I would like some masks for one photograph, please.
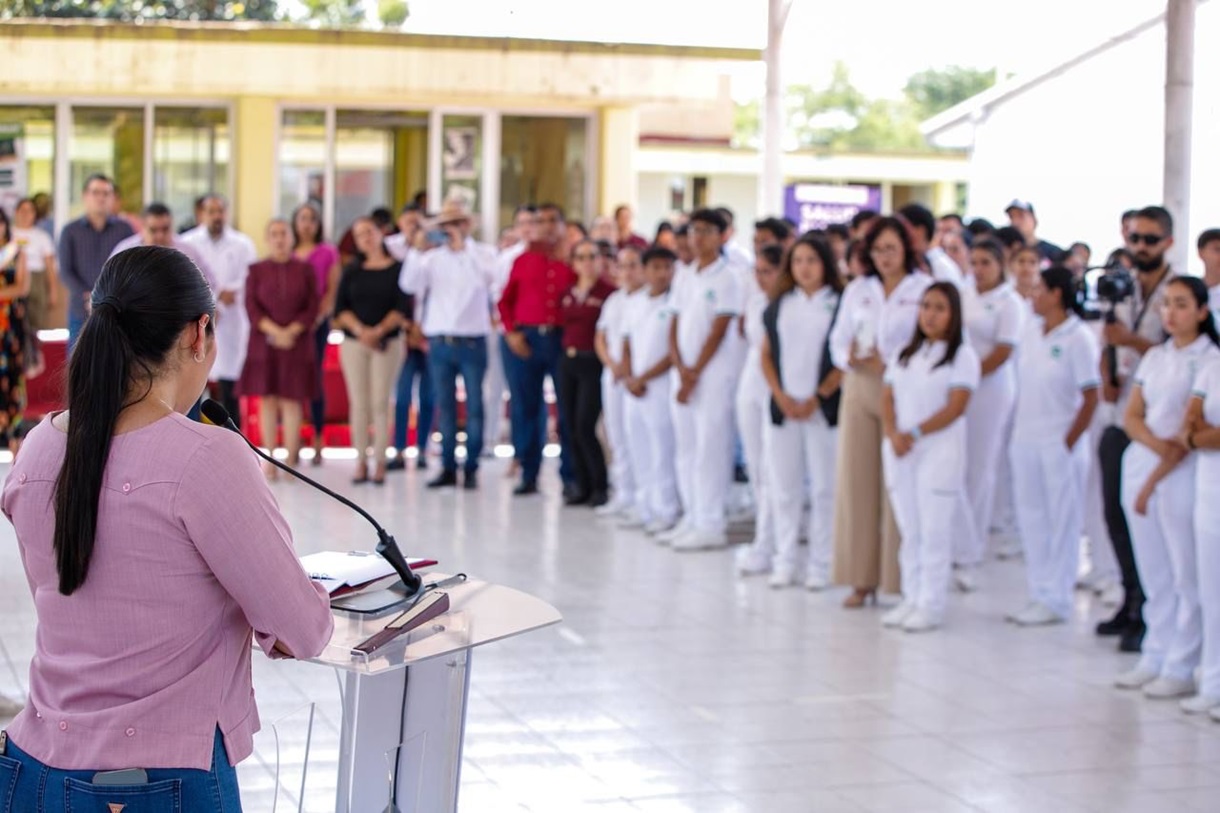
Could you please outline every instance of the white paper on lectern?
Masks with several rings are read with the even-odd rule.
[[[309,577],[320,583],[331,594],[345,586],[357,586],[394,575],[395,571],[388,561],[378,554],[364,551],[324,551],[300,557],[301,563]],[[407,558],[408,566],[414,567],[427,559]]]

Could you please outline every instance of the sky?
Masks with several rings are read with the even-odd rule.
[[[794,0],[784,40],[784,83],[821,85],[837,59],[846,62],[856,85],[870,96],[898,96],[908,77],[926,68],[953,65],[1000,69],[1002,74],[1024,74],[1053,65],[1164,10],[1165,0],[880,0]],[[405,29],[413,32],[736,47],[763,47],[766,35],[767,0],[410,0],[411,16]],[[734,96],[742,100],[761,94],[761,66],[736,68],[734,75]]]

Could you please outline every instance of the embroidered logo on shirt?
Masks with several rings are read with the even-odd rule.
[[[1062,355],[1062,350],[1060,346],[1056,345],[1051,347],[1051,358],[1058,358]]]
[[[716,292],[710,289],[706,292],[705,297],[708,302],[715,302],[716,298]]]

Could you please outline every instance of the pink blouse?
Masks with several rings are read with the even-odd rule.
[[[135,767],[210,769],[215,730],[219,726],[233,765],[252,753],[252,736],[261,727],[254,701],[251,671],[252,636],[269,656],[277,642],[302,659],[319,655],[331,636],[333,621],[325,591],[307,578],[293,549],[291,533],[251,451],[236,434],[174,414],[113,439],[100,500],[96,541],[86,581],[72,596],[60,595],[53,547],[55,482],[64,458],[67,436],[46,419],[29,434],[0,494],[0,507],[14,526],[38,619],[28,705],[7,730],[17,746],[51,767],[68,770],[109,770]]]
[[[328,243],[321,243],[314,247],[305,261],[313,268],[319,298],[324,296],[327,288],[330,272],[340,258],[338,249]]]

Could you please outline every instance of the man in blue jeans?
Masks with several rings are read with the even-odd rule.
[[[446,203],[439,215],[429,224],[429,231],[443,230],[445,243],[422,252],[410,252],[400,278],[400,287],[423,304],[422,329],[428,343],[428,361],[442,436],[442,473],[428,484],[429,489],[457,486],[457,430],[458,426],[457,377],[462,377],[466,399],[466,450],[463,485],[468,490],[477,488],[477,475],[483,440],[483,413],[482,388],[487,366],[487,336],[490,331],[490,292],[494,279],[494,259],[490,254],[479,250],[465,237],[464,228],[470,218],[459,203]]]
[[[118,244],[135,233],[127,221],[110,214],[115,201],[115,189],[113,181],[105,175],[95,174],[87,178],[83,187],[84,215],[66,225],[60,236],[58,251],[60,277],[70,290],[68,302],[68,349],[70,353],[87,315],[86,307],[94,284],[104,264]]]
[[[545,436],[544,382],[547,376],[557,383],[560,355],[559,302],[576,279],[566,261],[562,239],[565,229],[563,211],[555,204],[545,204],[539,207],[538,237],[514,263],[499,304],[499,311],[505,331],[506,373],[512,388],[512,408],[513,436],[522,470],[522,479],[514,493],[520,495],[536,494]],[[560,423],[561,445],[564,426]]]

